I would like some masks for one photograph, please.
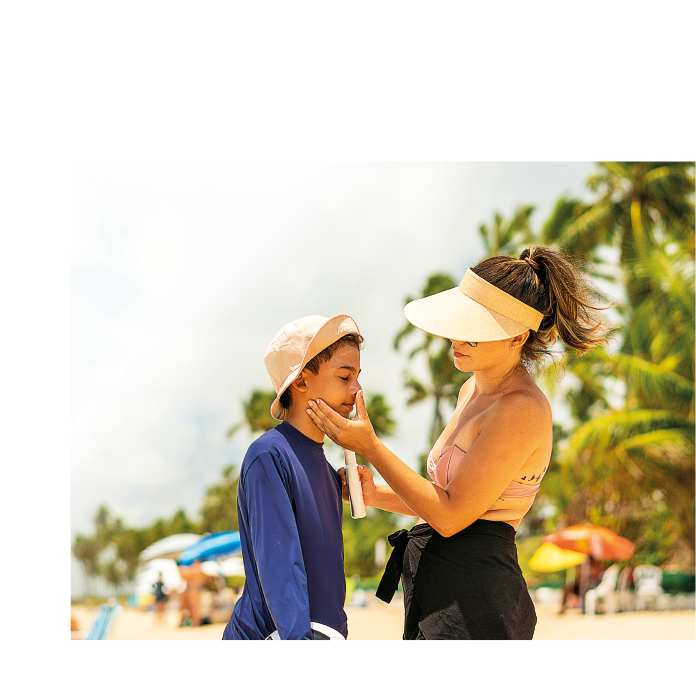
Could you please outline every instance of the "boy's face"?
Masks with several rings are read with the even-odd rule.
[[[320,398],[344,418],[348,418],[354,406],[357,392],[361,389],[358,379],[360,371],[360,352],[356,347],[349,345],[342,345],[337,349],[329,360],[320,364],[318,375],[306,369],[302,373],[308,389],[306,393],[307,400]]]

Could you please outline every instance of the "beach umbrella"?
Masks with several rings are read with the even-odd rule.
[[[607,528],[589,524],[581,525],[574,525],[558,531],[544,538],[544,542],[553,544],[563,549],[575,551],[588,555],[596,560],[611,561],[628,559],[635,553],[635,545],[627,539],[618,535]]]
[[[176,559],[183,550],[196,543],[202,538],[200,534],[186,533],[170,535],[154,543],[145,549],[140,554],[140,560],[144,562],[157,558],[168,559]]]
[[[221,561],[220,562],[220,568],[222,576],[245,576],[243,560],[241,556],[234,556]]]
[[[223,558],[241,553],[241,542],[239,532],[221,532],[219,533],[211,534],[204,537],[199,541],[186,549],[179,555],[178,562],[181,565],[190,565],[196,561],[218,560]]]
[[[153,593],[153,584],[157,582],[159,574],[162,573],[162,581],[166,589],[171,593],[178,592],[183,586],[182,577],[179,568],[173,559],[161,559],[157,558],[150,561],[141,567],[135,578],[135,586],[134,593],[137,595],[143,595]]]
[[[243,561],[240,556],[235,556],[219,561],[213,560],[202,562],[200,568],[203,573],[210,576],[245,576]]]
[[[542,543],[531,558],[529,562],[529,567],[536,572],[552,572],[566,569],[584,563],[587,559],[587,555],[580,552],[563,549],[551,543]]]

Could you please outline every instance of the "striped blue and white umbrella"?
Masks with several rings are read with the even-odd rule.
[[[204,561],[221,559],[230,556],[241,554],[241,542],[239,532],[221,532],[208,535],[186,549],[179,555],[178,562],[181,565],[190,565],[196,561]]]

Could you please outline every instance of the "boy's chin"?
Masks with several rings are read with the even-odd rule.
[[[341,404],[334,410],[344,418],[349,419],[352,412],[354,408],[351,404],[351,406]]]

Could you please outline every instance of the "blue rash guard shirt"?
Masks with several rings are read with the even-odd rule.
[[[342,529],[342,506],[340,477],[327,461],[323,451],[323,444],[313,441],[285,421],[253,442],[245,456],[241,469],[238,490],[238,520],[246,578],[243,592],[224,631],[223,639],[246,640],[264,639],[277,629],[282,640],[312,640],[310,621],[327,625],[347,636],[347,619],[343,609],[346,594]]]

